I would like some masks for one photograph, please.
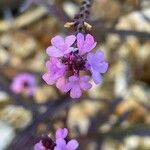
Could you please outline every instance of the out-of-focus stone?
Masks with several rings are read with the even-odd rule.
[[[10,32],[6,34],[5,34],[0,38],[0,42],[2,45],[3,46],[7,47],[10,51],[12,55],[18,56],[22,58],[25,58],[31,55],[35,52],[37,48],[37,44],[34,38],[28,34],[24,32]]]
[[[25,68],[28,70],[30,70],[36,72],[42,72],[46,69],[45,64],[46,57],[46,53],[44,53],[40,51],[41,52],[37,52],[37,54],[31,59],[27,59],[29,60],[25,62],[23,66]]]
[[[96,114],[99,110],[103,108],[104,105],[101,103],[97,101],[87,100],[84,101],[78,104],[76,104],[70,108],[68,115],[68,124],[69,128],[74,132],[75,135],[75,128],[78,128],[80,133],[82,134],[86,134],[89,126],[90,124],[90,118]]]
[[[13,127],[18,128],[24,128],[31,123],[32,119],[32,115],[30,111],[27,110],[22,107],[11,105],[9,105],[0,110],[0,120],[4,121],[12,125]]]
[[[117,29],[121,29],[134,30],[141,31],[150,32],[150,25],[148,21],[143,17],[142,13],[146,15],[148,18],[150,11],[150,9],[144,9],[146,10],[142,10],[141,12],[139,11],[138,13],[138,11],[130,13],[131,14],[122,17],[116,27]]]
[[[0,91],[0,104],[3,103],[8,102],[10,99],[7,93],[6,92]]]
[[[57,91],[53,88],[55,87],[45,85],[41,87],[37,87],[39,88],[37,89],[34,96],[37,103],[42,104],[40,103],[44,103],[51,99],[55,99],[59,97],[58,96]]]
[[[11,143],[15,136],[15,131],[14,130],[11,126],[4,122],[0,121],[0,136],[1,134],[0,143],[0,150],[5,150],[10,143]]]
[[[103,142],[102,147],[101,149],[104,150],[125,150],[127,149],[122,149],[118,148],[122,145],[119,145],[122,143],[119,143],[119,141],[108,138]]]
[[[0,46],[0,66],[6,64],[8,61],[9,63],[9,57],[10,57],[8,52],[3,48]]]
[[[117,106],[116,111],[117,114],[121,115],[126,112],[129,111],[131,112],[129,116],[129,120],[132,122],[146,122],[147,119],[150,114],[148,110],[149,106],[149,102],[150,96],[149,91],[144,85],[140,84],[136,84],[136,85],[131,86],[129,89],[124,101],[123,101]]]
[[[77,8],[75,4],[74,6],[74,4],[70,2],[65,2],[67,3],[64,3],[63,7],[65,12],[72,18],[73,18],[76,13],[77,15],[78,10],[78,6]]]

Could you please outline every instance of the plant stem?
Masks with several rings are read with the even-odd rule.
[[[90,10],[93,0],[83,0],[81,4],[79,13],[76,15],[75,14],[74,20],[75,24],[74,25],[76,32],[79,33],[79,32],[82,33],[86,33],[87,32],[84,22],[88,21],[90,13]]]

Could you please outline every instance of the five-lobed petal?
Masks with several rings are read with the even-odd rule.
[[[42,78],[43,78],[43,79],[47,84],[51,85],[55,84],[57,80],[63,76],[64,76],[65,70],[66,70],[66,66],[60,62],[57,58],[52,58],[48,61],[47,61],[46,65],[47,69],[47,73],[44,74]]]
[[[87,90],[91,88],[93,86],[89,83],[90,77],[86,75],[81,77],[77,76],[74,75],[74,76],[69,77],[69,82],[65,84],[65,88],[66,92],[70,90],[70,96],[73,98],[79,98],[81,95],[82,94],[82,90]]]
[[[52,46],[48,47],[46,50],[47,54],[52,57],[61,57],[65,55],[63,54],[67,54],[70,53],[73,49],[74,48],[70,46],[75,42],[76,38],[74,35],[69,35],[71,36],[67,36],[65,39],[60,36],[55,36],[55,37],[51,39],[51,42]]]
[[[105,73],[107,71],[108,67],[108,63],[109,62],[105,61],[104,57],[104,53],[102,51],[98,50],[95,54],[91,53],[90,52],[87,56],[87,61],[88,65],[87,65],[89,70],[91,71],[93,80],[94,80],[95,84],[98,84],[102,82],[102,78],[101,73]]]
[[[77,46],[79,50],[80,55],[85,55],[83,54],[90,52],[94,47],[95,49],[95,47],[97,43],[95,41],[93,36],[89,34],[88,33],[85,37],[82,33],[78,33],[77,36]]]

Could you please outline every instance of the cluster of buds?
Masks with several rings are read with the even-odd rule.
[[[70,90],[70,96],[73,98],[78,98],[82,95],[82,91],[86,91],[92,87],[92,85],[89,80],[93,79],[95,83],[96,84],[100,84],[102,81],[102,74],[106,72],[108,68],[108,63],[104,58],[104,53],[100,50],[98,50],[94,53],[91,52],[96,46],[97,43],[95,42],[94,38],[91,34],[87,34],[79,33],[75,36],[76,35],[70,35],[65,38],[64,38],[60,36],[56,36],[50,40],[52,45],[45,50],[50,57],[46,64],[47,72],[43,76],[44,81],[48,84],[51,85],[56,84],[56,86],[60,91],[65,92],[69,92]]]
[[[51,139],[51,137],[50,136],[46,136],[42,137],[42,138],[36,145],[35,143],[34,150],[75,150],[77,149],[79,144],[78,143],[75,139],[69,140],[67,139],[68,131],[65,127],[64,129],[58,128],[60,129],[57,129],[55,136],[55,140]]]

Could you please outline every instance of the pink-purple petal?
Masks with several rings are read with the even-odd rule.
[[[108,62],[104,61],[105,62],[101,62],[98,67],[99,72],[101,73],[105,73],[107,71],[108,67]]]
[[[80,88],[79,85],[74,85],[71,90],[70,92],[70,96],[73,98],[79,98],[80,97],[82,93]]]
[[[75,42],[76,38],[74,35],[69,35],[71,36],[67,36],[65,39],[65,44],[69,47]]]
[[[54,37],[51,39],[51,44],[57,48],[60,49],[63,47],[61,46],[65,44],[64,39],[60,36],[59,35]]]
[[[42,142],[37,143],[34,147],[34,150],[46,150],[46,149],[42,144]]]
[[[78,33],[77,36],[77,47],[79,48],[79,52],[81,52],[84,44],[84,35],[82,33]]]
[[[66,138],[68,134],[68,130],[66,128],[62,129],[61,128],[57,129],[57,130],[55,135],[56,139],[62,138],[62,139]]]
[[[59,57],[63,56],[63,52],[59,49],[53,46],[51,46],[47,48],[46,51],[49,56],[54,57]]]
[[[78,148],[79,144],[76,140],[73,139],[71,140],[67,143],[66,150],[76,150]]]
[[[92,86],[90,83],[86,82],[82,82],[84,81],[80,82],[80,85],[81,89],[86,91],[87,90],[91,88]]]
[[[49,73],[45,73],[42,77],[45,82],[49,85],[53,85],[55,82],[55,80],[53,79]]]
[[[95,83],[95,84],[99,84],[102,83],[102,77],[99,72],[98,72],[94,70],[92,70],[92,77]]]

